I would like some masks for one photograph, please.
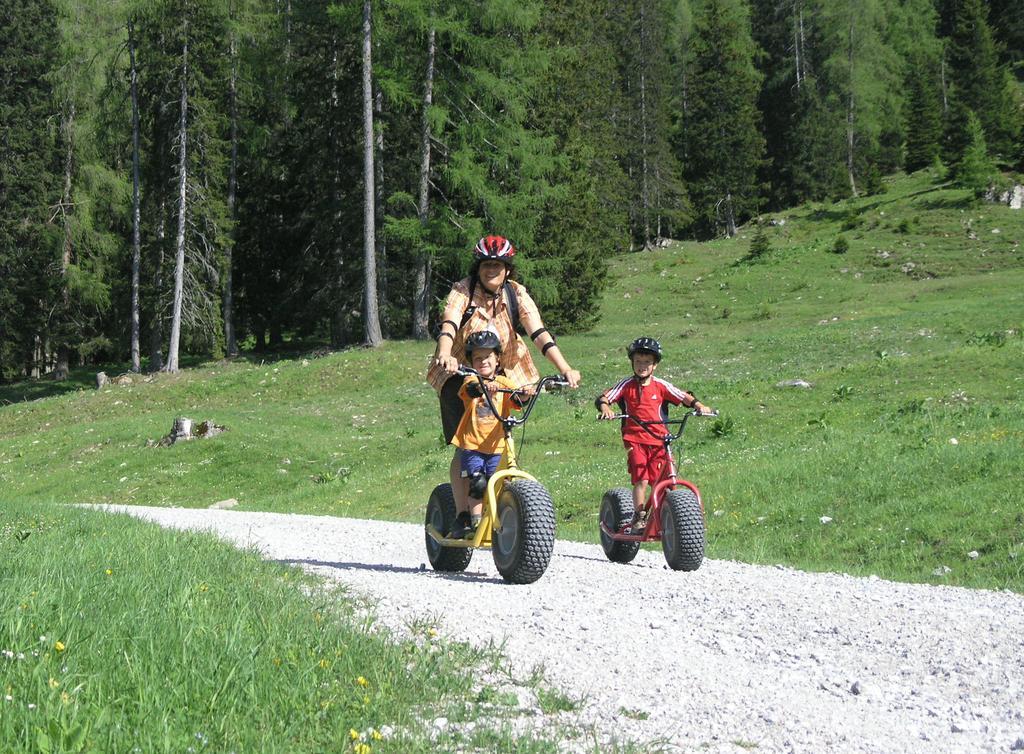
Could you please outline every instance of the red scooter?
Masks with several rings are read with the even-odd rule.
[[[613,488],[604,494],[600,509],[600,535],[602,547],[610,561],[625,563],[632,562],[643,542],[661,541],[665,559],[672,570],[695,571],[700,567],[704,556],[705,540],[705,521],[703,505],[698,488],[689,481],[677,477],[671,445],[682,436],[688,419],[692,416],[716,417],[718,412],[703,414],[691,410],[680,419],[646,422],[628,414],[619,414],[609,419],[631,419],[663,444],[668,458],[660,478],[653,486],[649,498],[641,512],[646,514],[645,525],[635,532],[633,493],[630,487]],[[663,435],[651,428],[662,426]],[[677,433],[669,430],[678,425]]]

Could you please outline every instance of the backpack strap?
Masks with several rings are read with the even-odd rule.
[[[510,317],[515,331],[521,335],[525,335],[525,329],[520,320],[519,302],[515,291],[510,282],[506,280],[504,284],[504,290],[508,305]]]
[[[506,280],[503,286],[510,317],[515,331],[521,335],[525,335],[525,330],[520,321],[520,314],[518,298],[510,282]],[[476,311],[478,307],[473,304],[473,298],[477,282],[477,278],[474,277],[470,283],[468,296],[469,304],[463,314],[458,329],[461,330],[468,322]]]
[[[477,308],[473,303],[473,298],[477,281],[477,277],[473,277],[470,284],[468,298],[469,304],[463,314],[458,329],[461,330],[469,321]]]

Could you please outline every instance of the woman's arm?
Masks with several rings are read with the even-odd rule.
[[[562,354],[553,335],[544,326],[539,314],[534,307],[523,307],[521,302],[522,312],[521,321],[529,337],[541,352],[567,380],[572,388],[578,387],[580,380],[580,373],[571,367]]]
[[[459,366],[457,357],[452,355],[452,348],[459,329],[459,323],[466,304],[464,295],[456,295],[460,293],[453,288],[448,298],[446,307],[441,319],[434,359],[437,364],[443,367],[446,373],[451,374],[455,373]]]

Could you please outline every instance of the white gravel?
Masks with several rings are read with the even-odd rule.
[[[414,616],[439,617],[439,630],[448,638],[480,644],[502,641],[513,671],[524,678],[539,664],[552,685],[583,704],[577,718],[596,731],[602,750],[615,741],[637,743],[644,750],[728,752],[1004,752],[1024,750],[1024,596],[1012,593],[902,583],[709,560],[695,574],[668,571],[660,552],[641,552],[632,565],[611,564],[598,546],[558,541],[548,572],[533,586],[509,586],[500,579],[488,551],[477,551],[465,574],[437,574],[428,567],[421,526],[339,518],[229,511],[112,506],[170,527],[211,530],[241,546],[255,546],[268,558],[294,564],[342,583],[376,600],[379,621],[401,634]]]

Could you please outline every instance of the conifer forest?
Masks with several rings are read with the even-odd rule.
[[[554,331],[584,330],[594,323],[609,256],[648,249],[663,239],[730,236],[764,211],[879,192],[886,174],[937,167],[966,186],[1024,169],[1024,3],[1019,0],[144,0],[4,0],[0,5],[0,381],[46,376],[62,380],[77,365],[116,362],[135,370],[178,370],[180,359],[282,348],[288,342],[375,346],[385,339],[430,338],[439,304],[468,267],[476,238],[492,233],[508,236],[518,248],[518,271]]]

